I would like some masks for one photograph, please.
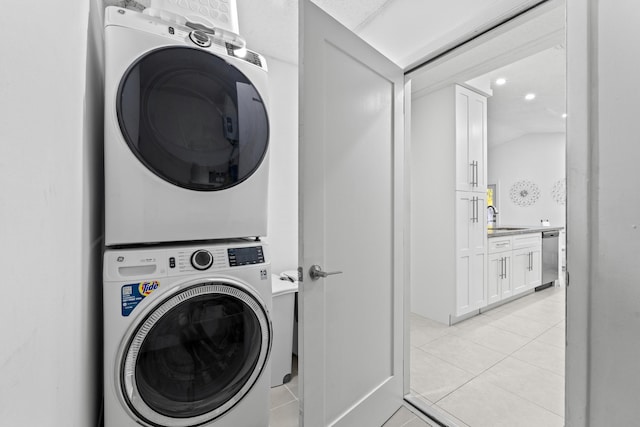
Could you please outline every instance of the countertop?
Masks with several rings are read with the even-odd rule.
[[[490,226],[487,230],[487,234],[489,238],[494,237],[532,233],[547,231],[563,230],[565,227],[543,226],[535,226],[513,225],[501,225],[496,228],[498,229],[492,229]]]

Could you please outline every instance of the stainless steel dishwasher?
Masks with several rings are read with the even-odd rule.
[[[536,288],[537,291],[553,285],[555,280],[558,280],[559,276],[558,267],[558,262],[559,234],[560,234],[559,230],[542,231],[542,276],[541,285]]]

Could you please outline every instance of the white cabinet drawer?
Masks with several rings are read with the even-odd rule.
[[[532,233],[513,236],[513,249],[516,249],[529,247],[533,247],[541,245],[541,233],[540,232],[536,233]]]
[[[513,236],[506,236],[502,237],[490,237],[488,240],[488,253],[490,254],[510,250],[512,249],[513,241],[512,243]]]

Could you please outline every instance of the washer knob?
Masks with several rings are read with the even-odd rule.
[[[211,46],[211,41],[208,35],[204,31],[198,30],[193,30],[189,35],[190,39],[197,45],[203,47],[207,47]]]
[[[191,263],[194,268],[198,270],[205,270],[209,268],[213,263],[213,256],[209,251],[201,249],[194,252],[191,257]]]

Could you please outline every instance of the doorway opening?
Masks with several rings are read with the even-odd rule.
[[[533,425],[564,425],[565,295],[564,269],[566,254],[564,241],[566,191],[565,168],[565,93],[564,4],[547,4],[507,24],[489,37],[471,43],[408,76],[411,98],[411,226],[411,298],[407,324],[411,334],[405,352],[408,356],[406,400],[431,417],[454,425],[472,427],[529,422]],[[548,263],[549,249],[541,237],[548,230],[556,230],[555,278],[543,274],[543,261]],[[474,137],[485,145],[473,153]]]

